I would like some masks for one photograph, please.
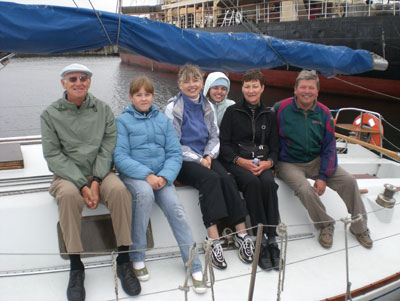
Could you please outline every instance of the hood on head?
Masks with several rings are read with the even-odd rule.
[[[230,81],[226,75],[224,73],[220,72],[213,72],[208,75],[204,86],[203,95],[206,97],[210,88],[212,87],[214,82],[219,81],[217,82],[226,81],[227,83],[227,93],[224,99],[224,101],[227,97],[229,93],[230,89]]]

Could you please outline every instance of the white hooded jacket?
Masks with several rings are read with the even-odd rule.
[[[204,86],[203,95],[208,98],[210,102],[213,103],[217,118],[218,127],[220,127],[222,120],[224,114],[227,108],[236,103],[232,100],[228,99],[227,98],[230,88],[230,81],[226,75],[224,73],[220,72],[214,72],[209,74],[207,78]],[[222,78],[226,80],[228,84],[227,91],[227,93],[224,99],[220,102],[219,103],[215,102],[209,97],[207,95],[210,88],[213,83],[220,78]]]

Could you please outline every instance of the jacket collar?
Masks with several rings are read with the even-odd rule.
[[[73,103],[67,100],[66,95],[66,91],[63,92],[63,97],[57,102],[56,107],[57,110],[78,110],[78,107]],[[88,93],[85,100],[83,102],[79,109],[92,108],[96,111],[97,111],[96,105],[94,100],[94,96],[92,94]]]
[[[250,114],[251,114],[251,111],[246,100],[243,98],[237,105],[240,109],[244,110]],[[266,107],[261,100],[259,106],[256,110],[256,114],[258,114],[262,112],[269,112],[270,110],[270,108]]]
[[[297,102],[296,96],[293,96],[293,103],[295,107],[297,110],[306,111],[315,111],[317,107],[317,100],[315,100],[313,105],[310,109],[306,110],[303,109],[299,107],[298,103]]]

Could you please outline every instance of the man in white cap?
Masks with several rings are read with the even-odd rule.
[[[85,205],[90,209],[95,209],[99,202],[104,202],[110,211],[119,254],[117,258],[117,273],[125,292],[129,295],[138,295],[141,290],[140,284],[134,273],[127,251],[132,243],[130,233],[132,213],[131,208],[131,195],[124,185],[112,171],[112,158],[117,134],[114,116],[109,106],[88,92],[91,82],[92,73],[86,66],[78,64],[72,64],[61,70],[61,84],[65,90],[62,97],[46,108],[41,115],[41,130],[44,156],[50,169],[54,174],[54,178],[49,189],[50,194],[55,197],[58,205],[60,225],[67,251],[70,255],[70,273],[67,294],[68,300],[84,300],[86,295],[84,285],[84,266],[80,258],[80,254],[83,250],[82,243],[80,238],[82,209]]]

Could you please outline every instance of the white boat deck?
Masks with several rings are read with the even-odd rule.
[[[58,215],[56,202],[45,190],[49,182],[35,183],[39,176],[50,176],[41,154],[41,144],[22,146],[25,163],[25,170],[0,171],[0,300],[65,300],[69,273],[69,261],[60,258],[57,234]],[[348,155],[339,155],[340,164],[352,173],[361,174],[365,173],[376,174],[378,178],[357,180],[361,189],[368,189],[368,193],[362,195],[368,213],[368,224],[375,244],[370,251],[362,247],[352,234],[348,234],[351,290],[363,287],[400,272],[400,230],[399,193],[395,193],[396,204],[394,209],[381,209],[375,202],[376,196],[383,191],[385,182],[400,187],[400,166],[394,162],[382,159],[358,146],[351,145]],[[281,219],[287,226],[289,235],[303,235],[307,237],[288,242],[284,290],[281,294],[281,300],[319,300],[346,293],[345,236],[343,223],[339,221],[336,225],[333,247],[328,250],[322,248],[317,241],[318,232],[311,223],[307,213],[293,193],[285,184],[278,180]],[[151,219],[155,248],[147,252],[149,259],[147,264],[151,277],[149,281],[142,283],[142,295],[131,299],[148,300],[184,300],[184,292],[177,288],[184,283],[185,272],[180,256],[163,257],[177,252],[177,247],[165,249],[176,244],[166,220],[159,208],[154,206]],[[251,268],[239,260],[236,250],[226,250],[225,254],[229,269],[224,271],[214,270],[216,281],[214,286],[215,300],[246,300],[248,296]],[[82,259],[87,266],[85,285],[87,295],[86,300],[116,300],[110,255]],[[185,207],[196,240],[201,246],[206,232],[202,223],[197,197],[197,191],[189,187],[179,187],[178,192]],[[258,268],[253,300],[277,300],[279,271],[263,271]],[[335,192],[327,190],[322,199],[330,215],[337,220],[348,216],[344,204]],[[397,295],[388,295],[386,300],[398,300],[400,293],[400,279],[382,291],[375,291],[373,295],[364,296],[365,301],[397,288]],[[211,289],[204,295],[197,295],[191,289],[188,294],[189,300],[212,300]],[[6,183],[11,178],[29,178],[28,184],[11,186]],[[122,289],[118,280],[119,300],[129,299]],[[85,210],[84,215],[108,212],[102,207],[95,211]],[[44,273],[20,276],[19,273],[33,271],[38,269]],[[27,188],[30,193],[16,194],[11,191]],[[89,268],[103,262],[103,267]],[[52,273],[45,272],[53,269],[60,271]],[[204,253],[200,257],[204,265]],[[31,192],[33,188],[40,192]]]

